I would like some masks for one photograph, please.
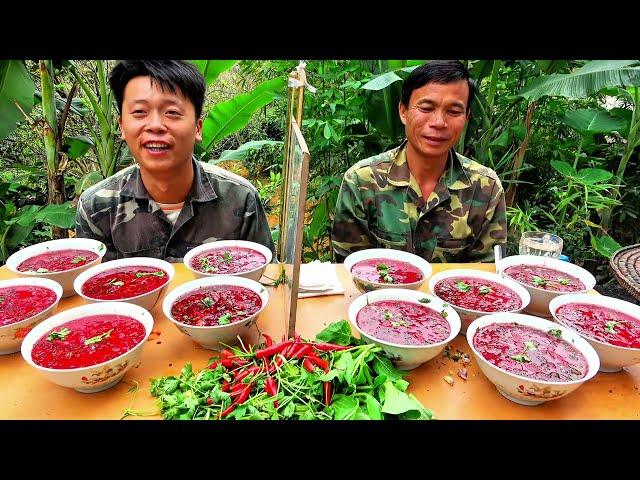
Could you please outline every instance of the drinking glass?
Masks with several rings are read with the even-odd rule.
[[[536,231],[531,231],[522,233],[519,245],[519,253],[522,255],[536,255],[557,258],[561,255],[563,247],[563,242],[562,238],[552,233]]]

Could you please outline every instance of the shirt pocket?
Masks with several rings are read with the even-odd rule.
[[[388,232],[388,231],[379,229],[370,232],[376,244],[375,247],[378,248],[387,248],[399,250],[406,250],[407,244],[407,233]]]
[[[443,262],[459,262],[465,260],[460,257],[471,244],[473,242],[469,239],[442,239],[438,238],[436,246],[434,250],[434,257],[437,258]]]

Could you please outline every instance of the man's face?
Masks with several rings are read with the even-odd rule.
[[[413,91],[410,98],[408,108],[401,103],[399,107],[400,118],[405,127],[407,139],[412,148],[425,158],[439,158],[447,155],[449,150],[456,144],[462,133],[467,119],[466,108],[469,95],[469,87],[466,79],[451,83],[443,84],[429,83]]]
[[[132,154],[143,169],[153,174],[165,174],[177,170],[186,163],[190,162],[195,142],[201,140],[202,120],[195,118],[195,106],[177,89],[175,95],[163,89],[148,77],[134,77],[125,87],[120,122],[121,135],[126,141]]]

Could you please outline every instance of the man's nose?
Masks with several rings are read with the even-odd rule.
[[[146,127],[151,130],[164,130],[165,128],[164,120],[164,116],[159,112],[152,111],[148,117],[148,121]]]
[[[437,128],[443,128],[447,126],[446,118],[444,112],[436,111],[432,114],[431,121],[431,125]]]

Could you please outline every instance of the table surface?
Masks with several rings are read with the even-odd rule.
[[[204,368],[215,353],[202,348],[170,323],[161,311],[162,296],[151,312],[155,320],[155,325],[142,353],[139,364],[134,366],[117,385],[103,392],[84,394],[49,382],[24,361],[20,353],[0,356],[0,419],[120,419],[127,408],[146,416],[127,416],[128,419],[161,419],[156,399],[149,394],[150,378],[179,374],[183,364],[191,363],[195,371]],[[568,396],[533,407],[519,405],[503,398],[480,371],[464,336],[459,335],[450,343],[452,352],[458,349],[469,354],[472,360],[467,367],[468,377],[466,381],[456,375],[462,363],[440,355],[409,373],[406,378],[410,383],[409,390],[440,419],[640,419],[640,365],[629,366],[617,373],[599,373]],[[299,300],[297,330],[303,337],[312,338],[331,322],[346,318],[349,304],[359,294],[342,265],[337,265],[337,273],[346,290],[344,295],[313,297]],[[253,343],[259,340],[259,329],[279,339],[285,334],[284,315],[284,287],[268,287],[270,300],[257,322],[245,339]],[[446,269],[461,268],[495,271],[494,264],[433,264],[433,274]],[[176,264],[176,274],[167,291],[195,277],[181,264]],[[58,311],[85,304],[85,300],[77,295],[60,301]],[[0,280],[16,277],[5,267],[0,267]],[[271,264],[264,273],[272,277],[277,276],[277,266]],[[443,380],[445,374],[454,377],[454,384],[450,385]],[[426,282],[420,290],[429,293]]]

